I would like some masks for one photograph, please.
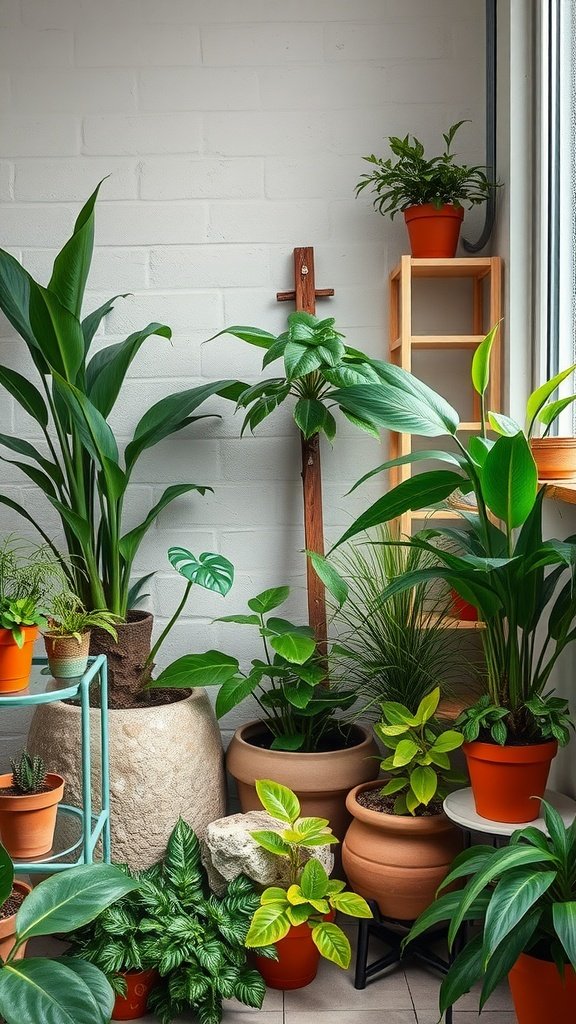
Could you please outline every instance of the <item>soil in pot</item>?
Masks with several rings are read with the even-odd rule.
[[[0,959],[5,961],[14,946],[16,929],[16,916],[21,905],[32,888],[26,883],[15,881],[13,887],[11,895],[0,908]],[[26,944],[22,944],[16,955],[16,959],[24,958]]]
[[[430,203],[410,207],[404,211],[404,215],[410,240],[412,258],[453,258],[456,253],[461,225],[464,212],[463,208],[448,203],[438,208]]]
[[[46,784],[39,793],[21,794],[12,787],[12,773],[0,775],[0,838],[8,853],[13,858],[26,859],[39,857],[49,852],[53,843],[58,805],[63,798],[64,780],[59,774],[47,773]]]
[[[395,815],[373,807],[381,805],[378,790],[382,788],[383,780],[356,787],[349,793],[346,802],[353,819],[344,839],[342,860],[351,888],[360,895],[376,901],[383,916],[402,921],[412,921],[433,902],[438,886],[445,877],[454,858],[462,850],[462,834],[443,813],[414,816]],[[372,796],[375,791],[377,799]]]
[[[463,745],[477,814],[488,820],[512,823],[525,823],[540,817],[540,799],[544,794],[552,761],[559,747],[556,741],[533,744],[499,746],[494,743],[474,741]]]
[[[576,437],[549,437],[539,439],[534,437],[530,442],[532,453],[536,463],[539,479],[544,480],[576,479]]]
[[[30,677],[34,645],[38,635],[37,627],[23,626],[24,642],[20,649],[15,642],[9,629],[0,629],[0,694],[17,692],[27,688]]]
[[[542,960],[527,954],[522,954],[510,972],[508,978],[517,1018],[519,1024],[543,1024],[548,1021],[552,1024],[571,1024],[576,1018],[576,973],[572,967],[566,965],[563,979],[554,963],[547,960]]]
[[[148,999],[152,990],[158,979],[158,973],[154,968],[142,971],[134,971],[120,972],[127,985],[126,995],[116,995],[112,1016],[112,1021],[137,1020],[146,1013]]]

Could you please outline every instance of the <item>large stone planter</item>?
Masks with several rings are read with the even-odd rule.
[[[115,861],[128,863],[132,869],[142,869],[157,861],[164,854],[167,840],[179,815],[201,836],[209,822],[226,813],[224,764],[220,733],[205,690],[198,689],[184,700],[152,707],[111,711],[109,718],[112,856]],[[73,705],[57,702],[38,706],[33,717],[27,744],[30,751],[42,755],[49,771],[58,771],[66,780],[64,802],[81,807],[80,708]],[[99,801],[100,772],[99,711],[91,709],[91,749],[93,765],[93,802]]]

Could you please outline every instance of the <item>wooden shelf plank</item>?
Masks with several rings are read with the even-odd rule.
[[[546,486],[546,490],[545,497],[554,500],[563,501],[570,504],[576,504],[576,479],[574,480],[552,481],[539,481],[541,486]]]
[[[493,266],[493,257],[469,257],[467,258],[437,259],[421,259],[411,258],[410,265],[412,277],[474,278],[480,279],[489,275]],[[401,267],[399,263],[390,274],[393,279],[399,276],[401,271]]]
[[[435,348],[458,349],[476,349],[484,339],[484,335],[413,335],[411,339],[412,348],[417,349]]]

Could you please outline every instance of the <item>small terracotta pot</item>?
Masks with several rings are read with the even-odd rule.
[[[64,780],[59,774],[51,773],[46,774],[46,784],[51,787],[47,792],[23,795],[15,795],[3,794],[3,790],[12,786],[12,773],[0,774],[0,838],[10,857],[22,859],[36,858],[50,851],[53,842],[58,804],[63,798]]]
[[[286,937],[275,943],[279,959],[276,961],[256,955],[254,959],[255,965],[265,981],[267,987],[282,990],[291,990],[305,987],[315,979],[320,961],[320,954],[312,939],[312,930],[307,923],[299,926],[292,926]],[[335,916],[333,912],[324,919],[333,921]]]
[[[58,679],[74,678],[82,675],[86,672],[88,661],[90,645],[90,630],[81,635],[80,643],[74,636],[52,635],[48,633],[44,634],[44,641],[50,669],[53,676]]]
[[[452,587],[450,591],[451,596],[453,613],[454,617],[460,620],[469,621],[478,621],[478,609],[459,595]]]
[[[547,437],[539,439],[531,439],[530,445],[537,468],[539,480],[563,480],[576,478],[576,437]]]
[[[488,820],[512,823],[524,823],[539,818],[541,811],[540,799],[544,795],[552,760],[556,756],[558,745],[555,740],[538,744],[517,746],[478,742],[465,743],[462,748],[465,755],[477,813]]]
[[[157,970],[153,969],[148,970],[119,972],[127,984],[126,996],[116,995],[112,1016],[112,1020],[134,1020],[142,1017],[146,1013],[149,996],[159,977]]]
[[[362,806],[356,799],[360,792],[384,786],[383,779],[353,788],[347,796],[347,806],[354,819],[346,834],[343,846],[343,865],[353,890],[367,899],[376,900],[382,915],[401,921],[414,921],[434,900],[437,888],[446,876],[454,858],[463,848],[462,834],[443,813],[436,815],[415,817],[382,813]]]
[[[557,1024],[571,1024],[576,1018],[576,973],[570,965],[565,966],[563,979],[553,962],[540,960],[523,952],[509,973],[508,979],[517,1018],[519,1024],[542,1024],[547,1021]]]
[[[13,638],[11,631],[7,629],[0,629],[0,693],[8,693],[17,692],[26,688],[29,682],[31,670],[34,644],[38,635],[38,628],[34,626],[23,626],[24,642],[22,649],[18,647]]]
[[[423,204],[410,207],[403,212],[408,231],[411,248],[411,253],[414,258],[453,258],[456,253],[461,225],[464,213],[463,208],[450,204],[446,204],[438,209],[432,204]]]
[[[0,919],[0,959],[5,961],[15,944],[16,928],[16,913],[9,917]],[[22,893],[26,896],[31,892],[31,886],[25,883],[16,880],[13,884],[13,890]],[[24,957],[27,943],[23,943],[18,950],[15,957],[16,961]]]

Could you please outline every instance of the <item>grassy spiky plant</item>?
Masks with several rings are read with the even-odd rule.
[[[32,756],[27,750],[23,750],[18,760],[11,759],[11,764],[13,780],[13,786],[23,795],[30,795],[41,791],[46,779],[46,772],[44,762],[40,756],[36,755]]]

